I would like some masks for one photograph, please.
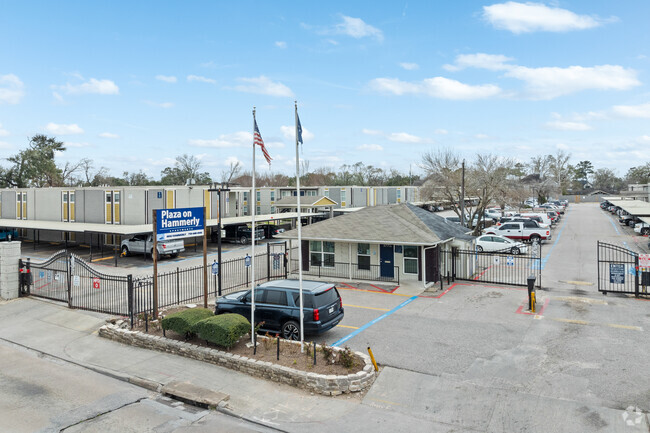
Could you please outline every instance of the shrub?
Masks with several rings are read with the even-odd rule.
[[[193,332],[197,334],[199,338],[215,344],[222,347],[229,348],[233,346],[242,336],[250,332],[251,324],[245,317],[237,314],[222,314],[201,320],[194,325]]]
[[[344,366],[346,368],[350,369],[354,367],[356,363],[354,354],[351,349],[347,346],[346,346],[344,350],[339,352],[339,358],[340,364]]]
[[[165,330],[171,330],[182,335],[188,340],[193,334],[192,327],[198,322],[209,317],[214,316],[214,312],[210,309],[198,308],[193,308],[174,313],[167,316],[162,319],[162,328]]]

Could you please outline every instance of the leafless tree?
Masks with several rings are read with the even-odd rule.
[[[222,181],[221,179],[222,184],[229,184],[232,180],[238,176],[242,169],[241,162],[239,161],[229,163],[228,169],[222,171]]]

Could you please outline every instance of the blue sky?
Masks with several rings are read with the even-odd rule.
[[[305,141],[301,158],[308,160],[311,169],[357,163],[416,172],[423,152],[451,147],[470,160],[477,152],[510,156],[527,163],[531,156],[565,151],[572,154],[572,164],[587,158],[598,168],[610,168],[623,176],[629,167],[646,163],[650,138],[650,76],[650,34],[647,29],[650,2],[639,0],[616,2],[602,0],[546,2],[414,1],[403,2],[177,1],[0,1],[0,158],[5,158],[26,147],[29,137],[43,132],[66,142],[68,150],[56,159],[61,163],[89,158],[115,175],[142,170],[155,178],[183,152],[200,157],[204,169],[217,179],[231,161],[240,161],[245,169],[251,169],[252,109],[256,105],[258,126],[273,160],[271,171],[291,174],[295,167],[293,100],[297,100]],[[269,170],[258,151],[257,170]]]

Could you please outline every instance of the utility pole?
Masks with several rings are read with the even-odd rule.
[[[221,234],[222,228],[221,222],[222,214],[222,209],[221,192],[229,192],[228,183],[226,183],[225,189],[221,183],[218,188],[210,188],[209,191],[216,191],[218,196],[218,216],[217,233],[218,255],[217,259],[219,270],[217,274],[217,278],[218,288],[217,296],[222,296],[222,255],[221,257],[222,249],[222,238]],[[213,187],[215,186],[213,183]]]

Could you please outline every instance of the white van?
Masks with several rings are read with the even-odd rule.
[[[544,224],[546,224],[550,227],[552,224],[552,220],[546,212],[524,212],[520,215],[524,217],[529,215],[532,216],[538,216],[542,218]]]

